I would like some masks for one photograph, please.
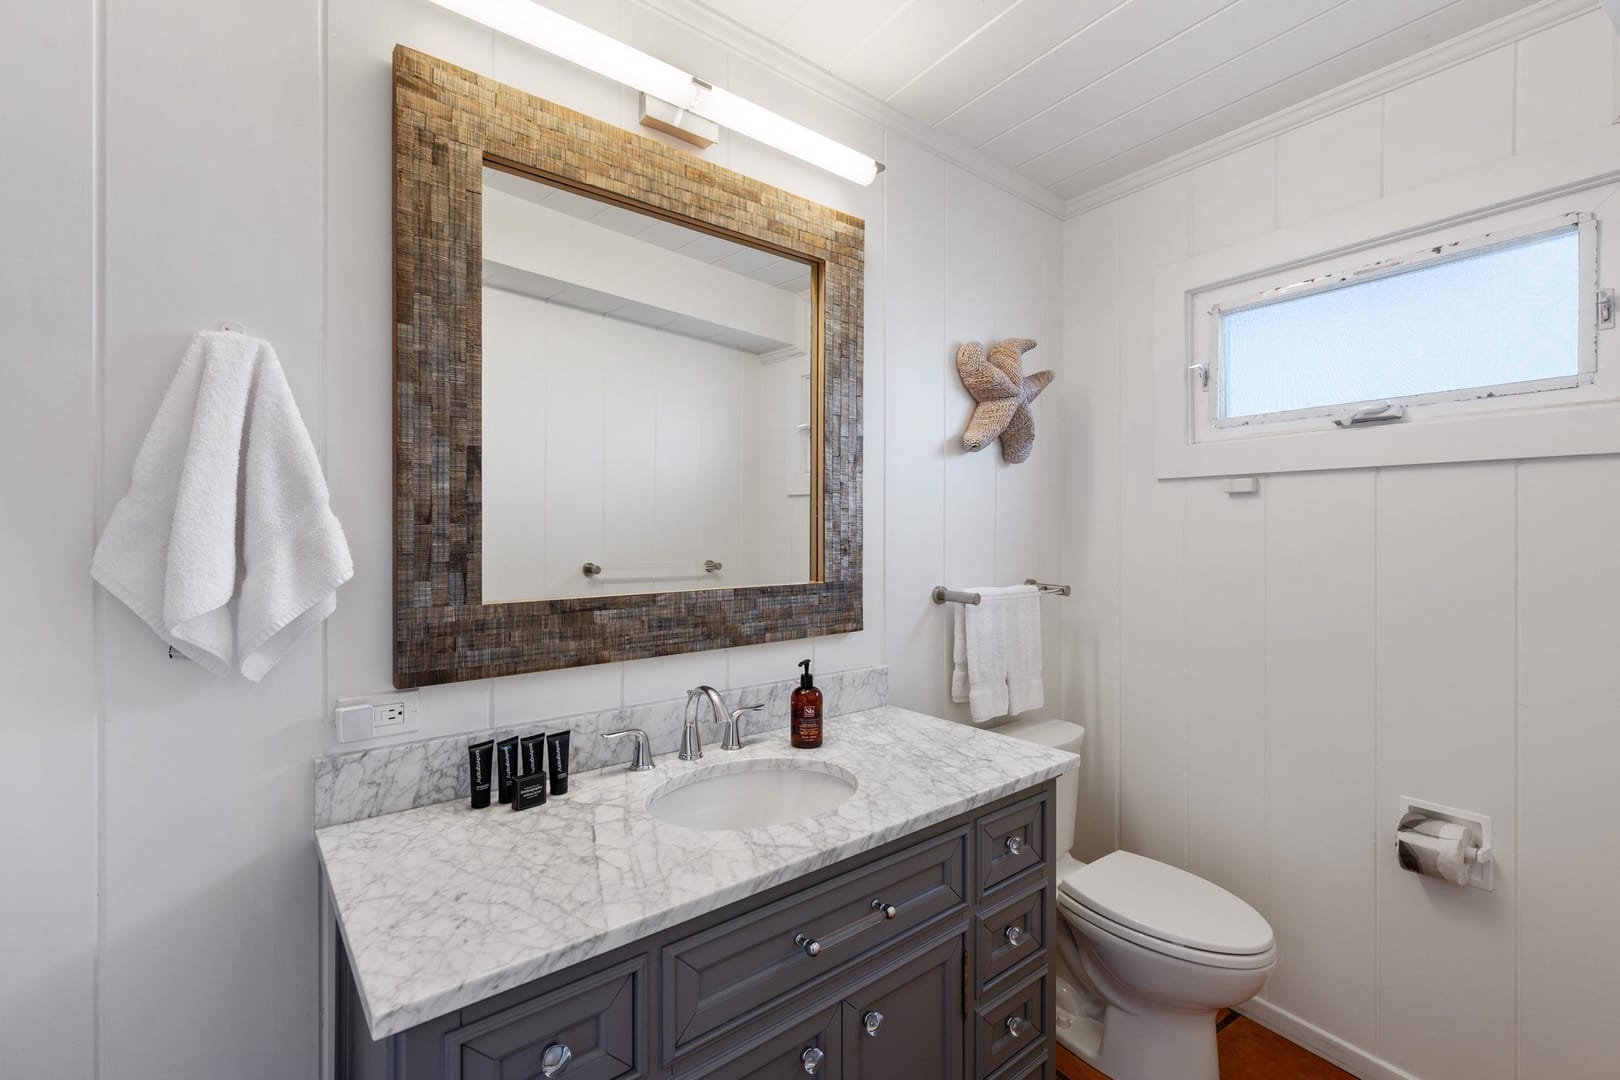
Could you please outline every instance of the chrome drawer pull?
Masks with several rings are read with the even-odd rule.
[[[815,1074],[820,1070],[825,1058],[825,1053],[821,1048],[812,1046],[804,1050],[800,1058],[804,1071],[808,1074]]]
[[[1009,835],[1005,841],[1005,848],[1008,854],[1015,856],[1021,854],[1024,846],[1022,839],[1016,835]]]
[[[823,949],[820,942],[803,933],[799,933],[795,937],[794,941],[796,945],[802,948],[806,955],[813,958],[819,955]]]
[[[548,1079],[563,1076],[572,1058],[572,1051],[566,1044],[554,1043],[547,1046],[543,1051],[541,1061],[541,1075]]]
[[[896,918],[898,913],[897,909],[894,905],[886,904],[883,901],[874,899],[871,903],[871,907],[875,910],[881,911],[886,920],[892,920]]]
[[[866,1013],[863,1018],[864,1030],[868,1036],[876,1037],[885,1017],[881,1012],[874,1010]]]
[[[1012,1016],[1007,1019],[1005,1026],[1009,1035],[1016,1039],[1032,1029],[1033,1025],[1027,1020],[1020,1016]]]
[[[1018,925],[1011,925],[1006,928],[1004,937],[1009,946],[1016,947],[1020,945],[1025,936],[1024,932]]]

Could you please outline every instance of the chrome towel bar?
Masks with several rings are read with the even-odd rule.
[[[976,605],[982,603],[982,597],[979,593],[953,590],[943,586],[937,586],[932,590],[931,597],[934,604],[957,603]],[[1068,584],[1053,584],[1040,582],[1033,579],[1027,579],[1023,584],[1036,586],[1041,595],[1071,596],[1072,589]]]

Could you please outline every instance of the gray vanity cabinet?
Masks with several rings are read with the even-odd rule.
[[[1050,1042],[1055,1016],[1049,961],[1055,926],[1053,865],[1044,839],[1052,834],[1051,782],[944,822],[591,960],[483,1000],[378,1042],[369,1039],[355,987],[339,958],[337,1080],[800,1080],[1031,1080],[1055,1076]]]

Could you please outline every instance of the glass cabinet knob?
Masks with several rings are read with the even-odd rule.
[[[1022,852],[1024,846],[1023,841],[1018,835],[1009,835],[1005,841],[1005,849],[1010,855],[1017,856]]]
[[[884,1019],[883,1013],[873,1010],[866,1013],[863,1018],[863,1026],[867,1035],[875,1037],[878,1033]]]
[[[820,1047],[812,1046],[804,1050],[800,1058],[804,1071],[808,1074],[814,1074],[819,1072],[825,1059],[825,1053]]]
[[[549,1080],[564,1075],[572,1058],[572,1051],[566,1044],[554,1043],[547,1046],[543,1051],[541,1061],[541,1075]]]
[[[1025,936],[1024,931],[1018,925],[1011,925],[1006,928],[1005,935],[1005,939],[1009,946],[1016,947],[1020,945]]]
[[[1030,1031],[1033,1026],[1028,1020],[1021,1016],[1012,1016],[1007,1019],[1005,1026],[1008,1033],[1015,1039],[1020,1037]]]

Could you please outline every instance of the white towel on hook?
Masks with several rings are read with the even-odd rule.
[[[95,552],[91,574],[177,650],[218,676],[235,669],[251,681],[260,681],[297,637],[335,610],[337,587],[353,576],[352,560],[340,525],[330,508],[328,491],[316,453],[273,349],[263,340],[231,332],[211,331],[194,334],[137,456],[130,491],[114,509]]]
[[[971,721],[979,723],[1041,707],[1044,703],[1041,658],[1039,591],[1035,586],[1021,585],[1008,587],[977,587],[981,604],[954,604],[952,701],[968,704]]]

